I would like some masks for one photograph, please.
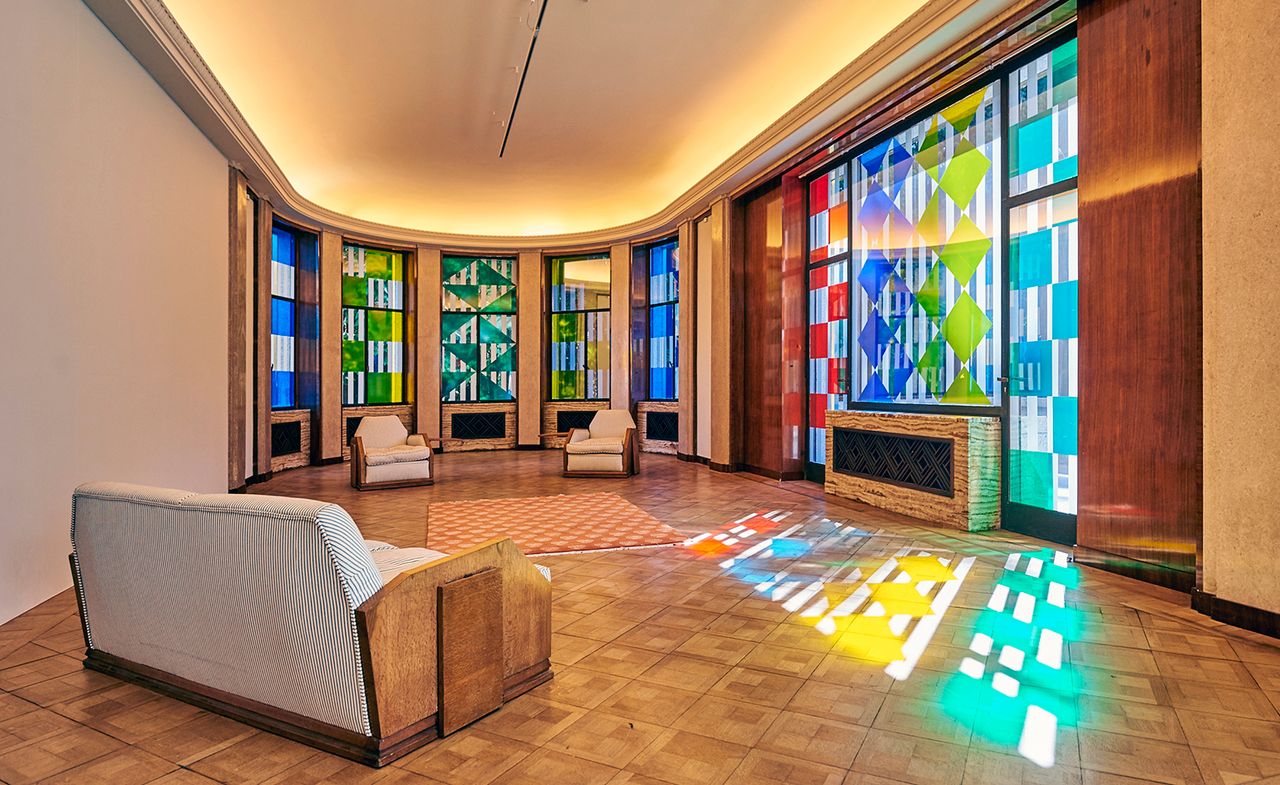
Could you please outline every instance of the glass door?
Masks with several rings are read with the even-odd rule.
[[[1076,44],[1074,38],[1034,59],[1009,76],[1008,138],[1008,219],[1009,331],[1005,383],[1003,527],[1068,545],[1075,545],[1079,471],[1077,441],[1078,403],[1078,326],[1079,248],[1077,202],[1077,135]]]

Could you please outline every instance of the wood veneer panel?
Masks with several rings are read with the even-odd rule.
[[[709,344],[713,349],[710,366],[711,412],[709,462],[712,469],[729,472],[735,469],[739,458],[740,426],[742,403],[742,363],[741,352],[743,347],[741,301],[741,282],[736,274],[742,271],[742,243],[735,231],[735,219],[741,220],[732,201],[726,195],[712,203],[708,225],[711,236],[711,291],[710,296],[712,333]]]
[[[246,278],[249,262],[246,252],[248,226],[247,187],[243,174],[234,169],[229,169],[229,227],[228,327],[228,489],[244,487],[246,473],[245,468],[246,390],[247,361],[245,340],[248,314],[247,309]]]
[[[500,571],[490,568],[480,572],[437,586],[438,693],[439,697],[438,724],[440,735],[446,735],[499,708],[503,700],[503,671],[502,588]]]
[[[630,350],[631,326],[630,294],[631,290],[631,246],[628,242],[610,246],[611,273],[610,348],[610,408],[629,409],[633,401],[630,380],[631,354]]]
[[[520,252],[517,262],[517,358],[518,362],[517,383],[517,413],[518,445],[535,447],[541,443],[539,435],[542,431],[543,361],[543,308],[546,300],[543,290],[544,280],[542,251]]]
[[[320,236],[320,403],[317,417],[319,450],[318,457],[322,460],[332,460],[342,457],[344,446],[342,436],[343,426],[341,396],[341,299],[342,237],[336,233],[325,231]]]
[[[1081,5],[1079,20],[1080,165],[1080,499],[1078,533],[1082,561],[1114,569],[1157,568],[1148,578],[1187,588],[1193,582],[1202,523],[1200,84],[1200,28],[1198,3],[1185,0],[1097,0]]]
[[[254,469],[256,475],[264,475],[271,471],[272,460],[271,451],[271,324],[272,292],[271,257],[273,212],[270,202],[263,198],[259,198],[256,211],[254,257],[255,326],[254,331],[254,446]]]
[[[680,259],[679,282],[679,312],[680,316],[678,358],[679,367],[678,380],[679,438],[676,451],[683,456],[695,454],[697,381],[696,376],[697,266],[694,222],[686,221],[679,225],[678,244]]]
[[[782,451],[783,432],[782,425],[782,275],[783,205],[781,185],[775,185],[746,199],[743,209],[743,342],[742,430],[741,445],[742,463],[748,468],[772,477],[780,477],[783,470]]]
[[[807,311],[808,292],[806,244],[807,217],[806,188],[804,181],[797,177],[787,175],[782,181],[781,317],[781,373],[779,383],[781,387],[781,470],[784,478],[799,478],[803,476],[805,460],[805,437],[807,425]]]
[[[419,432],[432,437],[438,437],[442,434],[440,373],[441,361],[441,322],[440,318],[442,281],[441,276],[441,250],[432,248],[419,247],[417,254],[416,338],[413,348],[418,359],[416,385],[416,421]]]

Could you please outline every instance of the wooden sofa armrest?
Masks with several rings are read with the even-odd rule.
[[[351,441],[351,479],[352,485],[358,489],[364,485],[366,477],[366,458],[363,446],[362,437],[354,436]]]
[[[623,451],[624,471],[628,474],[633,474],[638,473],[639,459],[639,439],[636,428],[632,427],[625,431],[623,443]]]
[[[502,587],[503,668],[504,694],[518,694],[527,683],[548,673],[551,642],[551,585],[510,538],[497,538],[407,571],[395,577],[361,605],[356,614],[373,735],[383,738],[432,721],[439,707],[437,687],[437,587],[491,568],[500,570]]]

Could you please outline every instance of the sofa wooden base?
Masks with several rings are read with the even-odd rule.
[[[381,482],[363,482],[359,484],[353,484],[354,488],[359,491],[379,490],[434,485],[434,479],[415,479],[413,480],[404,480]]]
[[[142,686],[164,695],[315,748],[373,767],[382,767],[418,749],[439,737],[437,716],[433,714],[387,738],[374,738],[228,693],[93,649],[87,649],[84,664],[85,668]],[[545,660],[534,667],[505,679],[503,686],[503,703],[507,702],[550,680],[552,676],[549,660]]]

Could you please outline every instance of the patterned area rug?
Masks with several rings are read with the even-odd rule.
[[[527,554],[547,554],[675,544],[683,541],[685,536],[612,492],[588,494],[441,502],[429,504],[427,522],[427,547],[449,553],[495,537],[509,536]]]

